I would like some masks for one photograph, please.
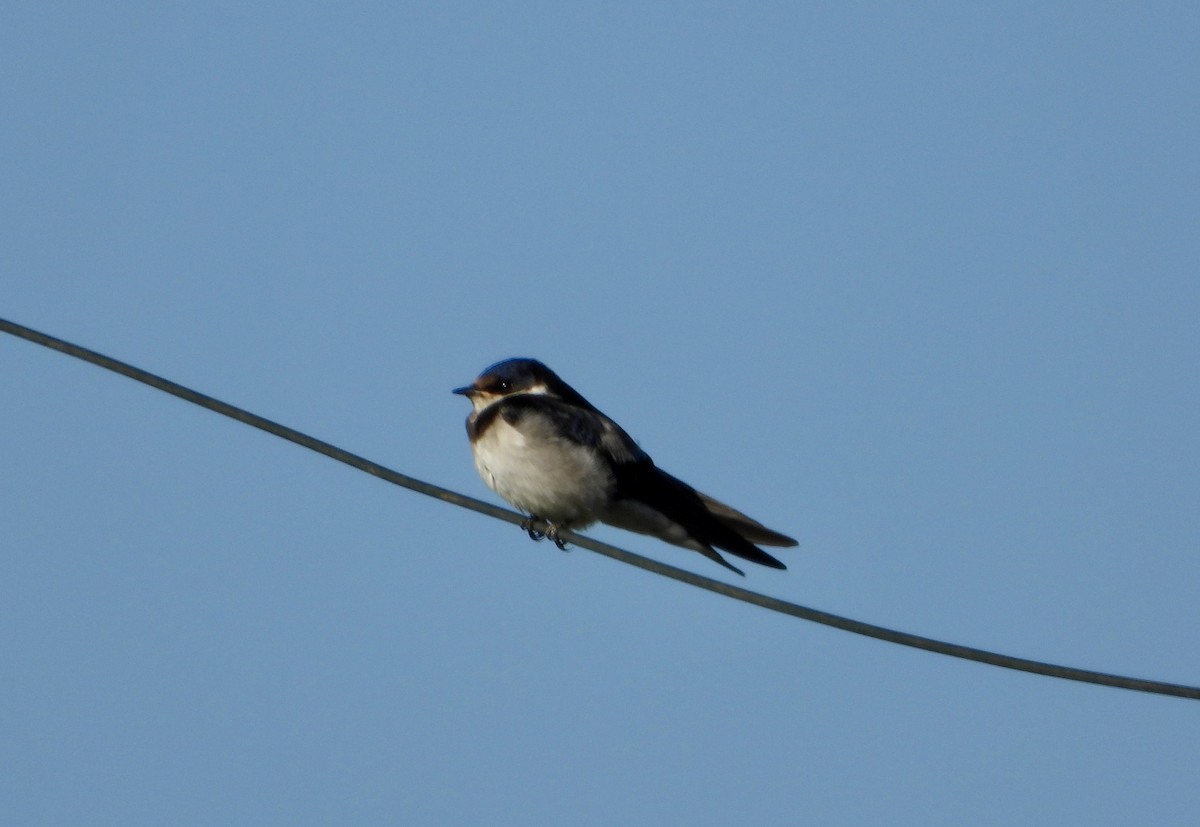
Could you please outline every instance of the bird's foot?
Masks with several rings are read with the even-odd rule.
[[[520,527],[525,530],[531,539],[539,542],[547,538],[553,541],[557,548],[564,551],[570,550],[567,543],[558,536],[559,527],[550,521],[532,514],[520,523]],[[537,527],[539,525],[547,526],[544,531]]]
[[[545,535],[552,540],[558,549],[564,551],[568,551],[569,548],[566,542],[559,537],[559,528],[551,524]]]
[[[546,522],[535,516],[531,516],[520,522],[520,527],[527,532],[528,536],[534,541],[539,542],[546,538],[547,534],[534,527],[538,522]]]

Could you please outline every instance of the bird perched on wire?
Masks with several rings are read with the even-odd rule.
[[[535,541],[548,537],[564,549],[558,531],[583,528],[598,522],[660,538],[666,542],[696,551],[737,574],[745,574],[723,558],[717,549],[770,568],[785,569],[785,565],[757,545],[791,547],[798,542],[703,494],[659,468],[628,434],[542,363],[534,359],[514,358],[491,365],[470,385],[452,391],[468,398],[474,407],[466,422],[477,470],[488,487],[530,518],[523,526]],[[547,525],[544,533],[535,527],[539,523]]]

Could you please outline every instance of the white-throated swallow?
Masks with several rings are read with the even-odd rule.
[[[466,422],[477,470],[488,487],[531,518],[524,526],[535,540],[544,536],[532,527],[536,520],[549,526],[545,534],[563,548],[557,531],[579,529],[598,522],[656,537],[673,544],[696,551],[740,575],[744,572],[727,562],[716,549],[777,570],[786,566],[756,545],[790,547],[798,542],[703,494],[659,468],[628,434],[538,360],[515,357],[490,366],[470,385],[452,391],[468,398],[474,407]]]

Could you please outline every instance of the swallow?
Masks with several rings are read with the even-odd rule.
[[[718,550],[771,568],[786,569],[784,564],[757,546],[796,547],[797,541],[700,492],[659,468],[627,433],[540,361],[515,357],[490,366],[470,385],[452,391],[467,398],[474,407],[465,422],[477,470],[489,488],[530,518],[522,526],[535,541],[548,537],[561,548],[566,548],[557,532],[584,528],[598,522],[658,538],[699,553],[741,576],[745,573],[724,559]],[[544,532],[535,529],[535,523],[547,526]]]

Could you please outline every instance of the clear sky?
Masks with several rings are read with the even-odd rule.
[[[596,537],[788,600],[925,635],[1037,659],[1182,683],[1200,684],[1200,105],[1200,6],[1180,3],[518,3],[36,3],[8,3],[0,31],[0,315],[113,355],[421,478],[485,498],[462,430],[467,404],[449,392],[504,356],[538,356],[624,426],[664,468],[801,541],[784,573],[751,566],[744,582],[696,554],[605,528]],[[1200,810],[1200,703],[1033,677],[887,645],[734,603],[578,550],[565,555],[510,526],[411,493],[93,367],[3,336],[0,460],[0,822],[7,824],[1067,824],[1193,824]]]

